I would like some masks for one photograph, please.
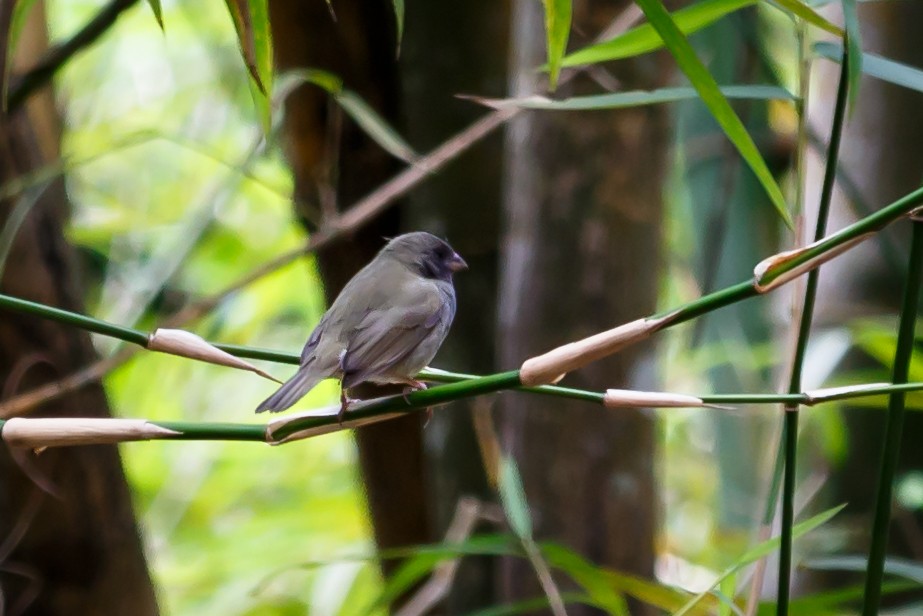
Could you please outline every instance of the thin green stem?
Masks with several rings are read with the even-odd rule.
[[[205,441],[209,440],[232,441],[258,441],[265,442],[266,436],[266,426],[262,424],[250,424],[223,422],[213,423],[205,423],[174,421],[161,421],[157,420],[149,423],[177,432],[178,434],[169,438],[177,440],[200,440]]]
[[[148,340],[148,334],[131,328],[121,326],[103,321],[81,314],[6,295],[0,293],[0,308],[33,315],[59,322],[69,324],[88,331],[101,334],[146,347]]]
[[[415,391],[405,396],[400,395],[371,401],[360,408],[349,411],[349,419],[361,419],[398,411],[418,410],[460,399],[520,387],[519,371],[510,371],[464,381],[442,385],[431,389]],[[315,416],[300,418],[273,432],[274,439],[283,439],[300,431],[332,425],[339,422],[337,416]]]
[[[563,388],[518,388],[518,372],[514,371],[481,377],[437,371],[441,379],[459,379],[454,382],[402,396],[383,398],[361,403],[360,407],[348,412],[347,419],[368,418],[394,412],[409,412],[468,397],[512,389],[534,393],[571,396],[573,391],[576,398],[603,406],[603,394]],[[706,404],[735,404],[797,403],[806,405],[823,404],[835,401],[923,390],[923,381],[903,384],[868,386],[849,390],[845,389],[818,398],[818,392],[794,394],[759,394],[737,393],[699,396]],[[148,423],[172,430],[176,434],[162,434],[155,437],[164,440],[212,440],[265,442],[267,438],[267,426],[262,424],[221,422],[213,423],[149,420]],[[334,415],[301,418],[274,433],[272,437],[279,439],[298,431],[337,424],[340,420]],[[10,420],[0,419],[0,441],[4,425]],[[125,419],[111,419],[116,423]]]
[[[784,424],[783,437],[784,461],[782,491],[781,539],[779,560],[777,606],[776,612],[778,616],[787,616],[789,608],[792,549],[792,531],[794,524],[794,504],[796,477],[799,404],[785,404],[784,409]],[[848,94],[848,73],[850,61],[849,54],[844,52],[839,80],[822,187],[813,242],[819,242],[825,235],[834,185]],[[803,367],[812,324],[820,269],[812,269],[808,274],[789,386],[789,394],[801,392]]]
[[[899,392],[890,396],[872,535],[872,542],[869,553],[862,616],[873,616],[878,613],[880,601],[889,528],[894,477],[898,463],[905,410],[905,393]],[[923,221],[915,220],[913,226],[911,251],[892,374],[892,383],[907,383],[910,363],[913,354],[915,326],[919,305],[919,299],[923,274]]]

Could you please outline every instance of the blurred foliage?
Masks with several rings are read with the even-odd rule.
[[[262,262],[302,243],[304,234],[291,218],[292,179],[272,133],[266,141],[232,20],[223,3],[164,2],[162,31],[145,3],[126,13],[100,42],[68,63],[55,82],[64,121],[63,154],[74,212],[68,236],[88,257],[88,313],[125,325],[150,326],[185,303],[221,289]],[[176,614],[353,614],[388,593],[371,561],[346,557],[373,553],[374,545],[356,468],[354,442],[343,432],[269,451],[264,446],[231,442],[158,442],[124,445],[122,451],[164,612]],[[728,411],[675,410],[660,414],[662,455],[658,461],[665,515],[657,571],[661,584],[636,580],[583,563],[579,554],[544,549],[551,567],[570,573],[588,594],[565,597],[607,606],[600,589],[628,594],[645,593],[667,607],[687,597],[674,586],[696,591],[711,587],[722,570],[728,575],[720,590],[732,594],[738,570],[752,554],[753,534],[723,523],[720,508],[732,502],[757,522],[763,485],[730,496],[723,494],[714,414]],[[116,416],[165,419],[256,421],[251,409],[274,387],[255,376],[154,354],[141,354],[104,380]],[[212,340],[297,351],[324,309],[322,287],[312,260],[306,258],[231,296],[193,330]],[[665,334],[658,367],[667,391],[707,393],[710,370],[726,369],[745,391],[768,391],[784,357],[774,342],[747,340],[740,319],[725,319],[722,340],[695,345],[693,323]],[[693,154],[679,146],[667,192],[670,210],[664,235],[669,252],[661,287],[661,307],[677,306],[702,295],[696,255],[713,237],[701,232],[702,198],[688,184]],[[874,321],[830,331],[813,339],[805,387],[887,380],[887,365],[894,353],[894,323]],[[797,91],[797,60],[791,20],[763,3],[757,8],[761,61],[789,91]],[[839,412],[830,405],[806,412],[802,439],[811,439],[824,464],[834,464],[848,453],[848,442]],[[48,8],[52,41],[66,37],[92,15],[103,2],[51,0]],[[837,374],[838,360],[855,345],[882,364],[882,373]],[[775,133],[790,135],[798,121],[789,103],[768,105],[765,122]],[[914,472],[899,480],[897,498],[910,509],[923,508],[923,476]],[[331,401],[337,393],[333,383],[313,391],[300,405],[305,409]],[[836,531],[816,530],[807,548],[822,552],[837,542]],[[774,445],[744,443],[768,474]],[[746,422],[776,410],[753,406],[730,414],[730,421]],[[415,572],[419,580],[444,558],[431,557]],[[740,198],[748,201],[761,188],[751,177]],[[702,54],[710,71],[723,57],[712,49]],[[559,40],[549,64],[558,64],[565,49]],[[116,344],[99,338],[100,351],[111,354]],[[909,406],[923,409],[923,395],[910,395]],[[688,37],[693,46],[703,42],[705,31]],[[795,178],[766,179],[765,183],[793,183]],[[918,362],[910,378],[923,381]],[[267,367],[279,377],[288,375],[275,365]],[[400,17],[404,3],[393,2]]]
[[[291,211],[292,180],[276,142],[263,142],[231,20],[222,3],[163,3],[163,33],[143,2],[124,15],[101,42],[69,63],[55,82],[64,120],[63,157],[70,162],[66,184],[75,209],[68,237],[91,256],[89,313],[121,323],[149,326],[185,302],[219,290],[261,263],[305,241]],[[130,444],[122,450],[149,557],[165,614],[351,614],[374,595],[381,582],[376,569],[362,563],[335,563],[338,556],[372,551],[371,531],[358,481],[353,441],[342,432],[273,450],[249,443],[219,442]],[[140,354],[104,380],[115,416],[256,422],[252,409],[274,386],[260,378],[156,354]],[[231,296],[195,330],[209,338],[297,351],[324,309],[321,285],[312,261],[304,259]],[[102,2],[49,2],[49,22],[52,39],[64,37],[85,21]],[[324,404],[337,395],[333,384],[315,391],[301,403],[304,408]],[[300,563],[321,560],[331,565],[304,569]],[[112,352],[112,342],[99,339],[101,351]],[[282,378],[288,370],[273,365],[268,368]]]

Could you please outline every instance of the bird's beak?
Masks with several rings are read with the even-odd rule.
[[[448,269],[454,273],[457,272],[468,269],[468,266],[464,259],[456,253],[454,253],[447,262]]]

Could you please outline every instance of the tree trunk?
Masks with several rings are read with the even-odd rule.
[[[468,263],[471,270],[455,276],[458,308],[453,326],[434,363],[439,367],[464,372],[489,373],[496,371],[495,329],[492,325],[496,311],[497,273],[501,198],[502,134],[499,130],[414,190],[404,211],[407,229],[423,229],[447,238]],[[481,0],[458,3],[420,2],[408,12],[401,57],[405,134],[409,141],[426,152],[488,113],[482,107],[456,97],[460,93],[503,97],[505,93],[505,64],[497,60],[506,57],[508,33],[508,5],[494,0]],[[474,496],[491,502],[496,496],[486,477],[473,422],[475,412],[483,417],[494,398],[483,397],[460,401],[437,410],[424,433],[431,522],[438,539],[444,536],[461,497]],[[495,604],[493,557],[464,557],[444,605],[446,614],[464,614]]]
[[[508,133],[505,196],[506,228],[502,251],[499,313],[501,366],[516,366],[531,355],[654,312],[660,255],[661,190],[667,151],[667,110],[663,107],[644,107],[611,112],[582,113],[530,113],[515,119]],[[653,468],[654,428],[652,418],[636,411],[606,412],[584,403],[509,396],[503,400],[501,427],[503,446],[519,463],[538,538],[560,541],[595,562],[645,576],[652,576],[654,532],[657,527]],[[513,4],[513,94],[526,95],[538,91],[535,68],[544,61],[542,4],[521,0]],[[651,386],[655,377],[641,363],[652,347],[643,345],[594,364],[566,378],[566,384],[598,390],[610,387]],[[617,77],[625,90],[656,88],[664,83],[668,65],[660,54],[620,63]],[[574,31],[596,35],[626,6],[591,0],[574,4]],[[519,559],[502,563],[501,594],[508,600],[541,595],[529,566]],[[559,94],[572,95],[587,91],[587,82],[577,78]],[[569,613],[590,613],[587,608]]]
[[[10,615],[156,614],[157,606],[117,449],[113,446],[52,449],[37,455],[26,450],[2,450],[0,458],[0,612]],[[77,274],[76,256],[63,237],[62,227],[69,210],[63,184],[59,179],[43,189],[19,229],[0,278],[0,292],[70,310],[82,310],[82,290]],[[0,316],[0,376],[3,399],[74,372],[96,358],[89,336],[79,329],[29,316],[7,313]],[[57,151],[56,119],[47,113],[51,106],[31,104],[12,117],[0,117],[0,181],[4,184],[49,163]],[[34,415],[108,417],[106,396],[100,384],[93,383],[63,398],[42,406]],[[0,229],[10,222],[14,209],[30,198],[31,193],[0,202]]]
[[[335,23],[323,2],[279,1],[270,3],[277,68],[280,72],[296,68],[319,68],[332,71],[388,120],[394,123],[398,107],[393,16],[389,3],[348,0],[334,3]],[[337,107],[325,92],[311,86],[302,86],[289,97],[285,105],[284,146],[295,177],[296,212],[312,231],[320,219],[353,203],[392,176],[398,165]],[[412,415],[362,428],[356,432],[363,475],[377,544],[381,549],[424,543],[430,539],[426,517],[420,416]],[[329,304],[351,277],[371,259],[387,238],[398,233],[398,209],[391,208],[348,238],[329,247],[317,257]],[[359,397],[394,393],[394,388],[368,388]],[[386,575],[400,563],[389,559],[381,564]],[[306,323],[305,340],[310,333]]]

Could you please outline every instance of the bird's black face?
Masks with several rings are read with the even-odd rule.
[[[450,281],[453,273],[466,269],[468,264],[453,250],[449,244],[435,236],[424,232],[417,232],[403,235],[392,240],[386,248],[400,260],[417,271],[422,276],[426,278]]]
[[[420,262],[421,273],[424,277],[449,281],[453,273],[466,269],[468,264],[446,243],[441,241],[438,245],[434,246],[430,249],[425,251]]]

